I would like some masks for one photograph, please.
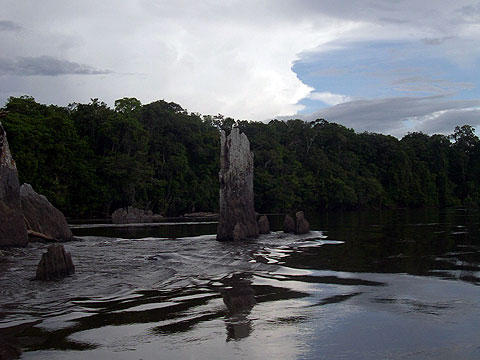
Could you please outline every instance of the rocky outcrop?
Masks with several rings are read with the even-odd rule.
[[[0,247],[5,246],[26,246],[28,243],[28,238],[21,207],[18,175],[16,165],[11,155],[5,131],[0,122]]]
[[[112,223],[130,223],[145,222],[149,222],[153,221],[162,217],[163,216],[155,214],[150,210],[146,210],[140,209],[130,206],[126,208],[120,208],[116,210],[112,213]]]
[[[295,222],[293,218],[289,215],[288,214],[285,216],[284,223],[284,232],[287,233],[294,233],[295,231]]]
[[[20,189],[20,196],[22,209],[25,220],[25,224],[31,237],[49,241],[68,241],[73,240],[73,235],[62,212],[61,212],[50,203],[46,197],[35,192],[33,188],[28,184],[23,184]]]
[[[43,254],[40,262],[37,269],[35,280],[57,280],[69,275],[73,274],[75,270],[71,256],[68,252],[66,252],[63,245],[59,244],[55,244],[49,246],[46,253]]]
[[[309,222],[305,219],[303,211],[298,211],[296,214],[296,222],[295,233],[298,234],[304,234],[309,233],[310,229],[309,226]]]
[[[253,176],[254,167],[253,160],[253,154],[250,150],[250,145],[247,136],[240,133],[238,128],[234,128],[228,137],[226,137],[224,131],[221,131],[221,155],[220,162],[221,168],[219,173],[220,185],[220,208],[217,232],[217,240],[223,241],[228,240],[241,240],[258,236],[258,227],[254,209]]]
[[[259,234],[266,234],[270,233],[270,227],[268,219],[266,215],[263,215],[259,218],[258,223],[258,228]]]

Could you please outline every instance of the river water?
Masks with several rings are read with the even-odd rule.
[[[295,236],[276,231],[245,243],[220,243],[215,241],[216,224],[211,221],[180,223],[175,221],[144,225],[78,224],[73,226],[74,233],[81,240],[64,244],[76,264],[76,274],[57,282],[31,281],[46,244],[36,243],[0,258],[0,336],[7,337],[23,349],[22,359],[360,359],[480,359],[480,215],[478,211],[456,210],[399,211],[334,213],[308,216],[313,230],[309,235]],[[272,227],[280,231],[282,218],[270,215]]]

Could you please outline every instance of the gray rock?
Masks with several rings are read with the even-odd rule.
[[[119,208],[113,212],[111,216],[112,217],[112,221],[114,222],[127,219],[126,218],[128,213],[126,209],[123,208]]]
[[[253,160],[253,154],[250,150],[250,145],[247,136],[240,133],[238,128],[234,128],[228,137],[226,137],[224,131],[221,131],[221,153],[220,162],[221,168],[219,173],[220,185],[220,208],[217,232],[217,240],[223,241],[230,240],[243,240],[249,238],[253,238],[258,236],[258,227],[254,209],[253,176],[254,167]]]
[[[73,274],[75,270],[72,259],[70,253],[66,252],[63,245],[59,244],[55,244],[49,246],[46,253],[43,254],[40,262],[37,269],[35,280],[57,280],[69,275]]]
[[[303,211],[298,211],[296,214],[296,222],[295,233],[298,234],[305,234],[310,232],[309,223],[305,218],[304,215]]]
[[[0,122],[0,247],[5,246],[26,246],[28,242],[27,230],[24,222],[20,199],[19,180],[15,162],[11,155],[5,131]]]
[[[263,215],[259,218],[258,222],[258,226],[259,234],[266,234],[270,233],[270,228],[269,221],[266,215]]]
[[[144,210],[130,206],[127,208],[120,208],[116,210],[112,214],[112,223],[127,223],[146,222],[150,222],[163,216],[155,214],[150,210]]]
[[[20,189],[20,194],[21,204],[27,229],[33,237],[37,237],[53,241],[68,241],[73,240],[73,235],[62,212],[60,211],[51,204],[46,197],[35,192],[31,185],[27,184],[23,184]]]
[[[288,214],[285,216],[284,223],[284,232],[287,233],[295,233],[295,222],[293,218],[289,215]]]

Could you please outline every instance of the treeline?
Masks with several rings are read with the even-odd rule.
[[[228,130],[237,125],[248,137],[255,156],[255,177],[254,181],[256,209],[260,212],[282,212],[300,208],[310,210],[413,207],[479,206],[480,202],[480,143],[471,126],[456,127],[452,136],[411,133],[399,140],[395,137],[372,133],[357,133],[343,126],[323,120],[308,122],[298,120],[261,122],[239,121],[221,116],[204,116],[186,111],[180,105],[162,100],[143,105],[136,98],[124,98],[116,101],[113,109],[96,99],[87,104],[70,104],[67,108],[37,103],[31,96],[11,97],[3,109],[9,112],[3,122],[19,172],[20,181],[29,183],[70,217],[106,216],[119,207],[131,205],[167,215],[175,215],[198,211],[216,211],[218,206],[219,129]]]

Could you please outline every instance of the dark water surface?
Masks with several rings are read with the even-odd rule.
[[[354,359],[480,359],[480,213],[476,211],[452,210],[441,211],[429,210],[310,215],[313,232],[305,236],[287,235],[277,231],[244,244],[215,242],[216,224],[210,221],[178,224],[172,223],[120,226],[87,224],[74,226],[74,232],[82,240],[65,244],[76,265],[76,274],[61,281],[51,283],[31,281],[46,244],[33,244],[28,248],[0,258],[0,335],[11,335],[24,350],[23,359]],[[282,218],[271,216],[272,225],[280,229]]]

